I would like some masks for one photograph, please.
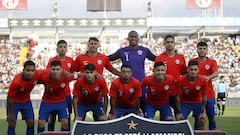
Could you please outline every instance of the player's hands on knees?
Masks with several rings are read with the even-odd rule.
[[[116,119],[116,115],[114,114],[109,114],[108,117],[109,120]]]
[[[206,121],[207,120],[207,116],[205,112],[201,113],[200,112],[199,119],[200,120]]]
[[[100,122],[101,121],[105,121],[108,120],[108,117],[105,115],[103,115],[99,117]]]
[[[185,119],[184,118],[182,114],[183,113],[177,113],[176,116],[175,116],[177,121]]]
[[[16,122],[16,120],[14,116],[15,115],[8,115],[7,118],[8,124],[14,126]]]
[[[79,120],[80,121],[84,120],[80,117],[76,116],[74,117],[74,121]]]

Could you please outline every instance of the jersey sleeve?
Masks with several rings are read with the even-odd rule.
[[[154,61],[156,57],[150,50],[151,49],[146,48],[147,56],[148,59],[152,61]]]
[[[120,58],[120,49],[119,49],[114,53],[109,55],[108,57],[110,61],[113,61]]]
[[[142,92],[141,83],[137,80],[136,80],[134,85],[136,90],[135,93],[134,97],[142,97]]]
[[[113,81],[110,87],[110,91],[109,96],[112,97],[117,97],[117,85],[115,81]]]
[[[106,82],[102,77],[101,79],[101,83],[102,89],[101,93],[104,95],[108,93],[108,90]]]
[[[109,59],[109,57],[104,58],[106,59],[106,63],[105,67],[109,70],[112,70],[113,67]]]

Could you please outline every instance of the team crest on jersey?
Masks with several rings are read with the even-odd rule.
[[[189,89],[187,88],[183,88],[183,93],[188,94],[189,94]]]
[[[67,63],[67,67],[70,68],[71,68],[71,63]]]
[[[196,86],[196,90],[200,90],[202,88],[200,86]]]
[[[97,92],[101,89],[100,88],[99,86],[95,88],[96,93]]]
[[[86,89],[82,89],[82,91],[83,95],[87,96],[88,94],[88,90]]]
[[[122,96],[123,94],[123,90],[119,89],[118,92],[118,96]]]
[[[176,64],[180,64],[180,60],[178,59],[176,59],[175,62]]]
[[[20,92],[24,92],[24,88],[22,88],[21,87]]]
[[[61,86],[61,88],[65,88],[66,84],[64,83],[62,83]]]
[[[208,70],[210,69],[210,65],[206,64],[208,65],[205,65],[205,69]]]
[[[143,54],[142,50],[139,50],[137,51],[138,55],[142,55]]]
[[[100,66],[102,64],[102,60],[97,60],[97,62]]]
[[[164,90],[169,90],[169,86],[167,84],[165,87],[164,85]]]
[[[156,90],[153,88],[151,88],[151,94],[154,95],[156,94]]]
[[[133,93],[134,92],[134,88],[130,88],[129,91],[131,93]]]

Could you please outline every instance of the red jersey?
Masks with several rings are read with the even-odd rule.
[[[35,74],[34,74],[32,79],[28,81],[23,80],[23,74],[22,72],[16,75],[12,81],[9,87],[8,96],[12,97],[12,101],[16,103],[22,103],[30,101],[30,94],[32,90],[37,83],[38,79],[40,75],[38,71],[35,71]]]
[[[200,61],[198,60],[200,59],[196,58],[192,60],[196,60],[198,61],[199,73],[201,75],[207,76],[215,72],[218,72],[218,67],[217,63],[214,59],[208,58],[207,59],[207,60],[203,62],[204,61]],[[215,98],[215,91],[213,87],[212,81],[211,78],[208,82],[208,96],[206,97],[211,98]]]
[[[178,79],[177,85],[178,91],[178,95],[180,95],[180,98],[181,102],[186,103],[201,103],[202,101],[202,97],[207,94],[208,85],[206,79],[202,77],[204,76],[199,75],[197,79],[194,83],[190,82],[189,81],[186,74]]]
[[[101,103],[101,95],[106,95],[108,93],[108,89],[105,81],[104,78],[97,78],[93,84],[90,84],[86,82],[85,76],[83,76],[79,78],[75,84],[73,92],[73,95],[78,97],[78,103],[86,105],[90,105],[99,104]]]
[[[164,53],[160,54],[160,55],[156,57],[155,62],[155,63],[160,61],[165,63],[166,67],[167,71],[166,69],[166,74],[172,75],[176,82],[177,80],[178,79],[180,75],[184,75],[187,71],[187,69],[185,59],[183,55],[179,54],[175,54],[174,56],[170,57],[165,53]],[[172,96],[176,95],[176,88],[175,88],[171,91],[170,95]]]
[[[60,57],[56,56],[51,58],[50,58],[47,65],[47,69],[50,69],[50,65],[52,61],[59,60],[61,63],[63,69],[67,71],[72,73],[74,71],[73,67],[74,61],[71,57],[66,56],[64,60],[58,58]],[[69,82],[66,87],[65,93],[66,91],[66,96],[70,96],[71,94],[69,84]]]
[[[142,86],[147,86],[147,90],[146,103],[148,103],[152,105],[157,106],[165,105],[169,103],[169,93],[171,89],[170,88],[174,86],[175,82],[172,76],[168,75],[166,75],[165,80],[161,83],[157,82],[154,78],[154,75],[152,75],[144,78],[142,82]]]
[[[115,97],[116,99],[116,106],[124,108],[136,107],[135,97],[136,98],[140,98],[142,95],[142,91],[140,82],[136,79],[132,77],[129,83],[127,84],[123,84],[120,78],[115,79],[112,83],[110,89],[110,97]]]
[[[65,76],[62,72],[61,79],[58,81],[54,81],[50,79],[50,70],[45,70],[43,74],[40,78],[39,81],[43,83],[45,86],[45,90],[42,99],[43,102],[50,103],[55,103],[62,102],[66,100],[66,94],[65,90],[68,83],[74,79],[74,77],[72,74],[69,79],[65,77]]]
[[[74,66],[75,71],[79,71],[84,72],[84,66],[90,63],[95,65],[96,69],[96,71],[100,74],[104,73],[103,72],[104,67],[105,67],[109,70],[111,70],[113,67],[110,62],[109,58],[105,55],[100,53],[98,53],[96,57],[91,57],[86,54],[80,54],[80,55],[76,57],[75,61]]]

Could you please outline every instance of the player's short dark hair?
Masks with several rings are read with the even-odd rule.
[[[87,70],[93,71],[97,69],[96,68],[94,64],[88,63],[90,64],[85,65],[84,69]]]
[[[24,68],[26,68],[28,66],[34,66],[35,68],[35,63],[33,61],[29,60],[24,63]]]
[[[188,67],[195,65],[198,66],[198,61],[194,60],[192,60],[188,62]]]
[[[166,39],[171,38],[175,40],[175,37],[174,36],[169,34],[170,35],[166,35],[164,38],[164,41],[166,41]]]
[[[138,32],[134,30],[130,31],[128,34],[128,38],[130,34],[133,33],[137,33],[138,36]]]
[[[60,40],[57,42],[57,46],[59,46],[61,44],[66,44],[67,46],[67,42],[64,40]]]
[[[222,75],[221,74],[220,79],[223,79],[224,77],[224,75]]]
[[[92,40],[98,42],[100,41],[95,37],[90,37],[88,41],[89,42]]]
[[[62,66],[60,61],[59,60],[55,60],[51,62],[50,66]]]
[[[205,46],[208,47],[208,44],[206,42],[202,41],[200,41],[199,43],[198,41],[197,47],[201,46]]]
[[[121,70],[123,68],[127,68],[132,69],[131,65],[125,64],[124,63],[121,67]]]
[[[159,62],[154,63],[154,68],[158,67],[159,66],[164,66],[165,68],[165,64],[163,62],[159,61]]]

